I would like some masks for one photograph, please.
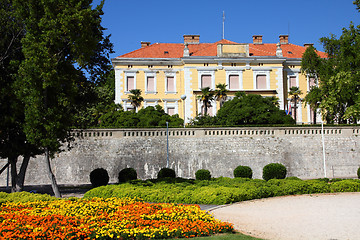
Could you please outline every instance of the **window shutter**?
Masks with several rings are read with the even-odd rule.
[[[229,89],[239,89],[239,75],[230,75],[229,78]]]
[[[256,89],[266,89],[266,75],[257,75],[256,78]]]

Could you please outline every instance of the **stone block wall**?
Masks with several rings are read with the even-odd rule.
[[[213,177],[233,177],[233,170],[239,165],[246,165],[252,168],[254,178],[262,178],[262,169],[266,164],[276,162],[284,164],[288,171],[288,176],[296,176],[304,179],[324,177],[324,165],[321,128],[317,127],[295,128],[257,128],[169,129],[169,166],[175,170],[178,176],[186,178],[195,178],[195,172],[200,169],[209,169]],[[52,161],[53,170],[59,184],[75,185],[80,184],[90,184],[89,175],[92,170],[101,167],[106,169],[110,176],[110,182],[115,183],[119,171],[127,167],[132,167],[136,169],[140,179],[156,178],[158,170],[167,165],[167,142],[166,129],[93,129],[91,130],[74,130],[75,139],[72,150],[59,153]],[[358,127],[341,127],[333,128],[327,127],[324,131],[324,136],[326,171],[327,177],[344,177],[348,178],[356,177],[356,172],[360,164],[360,139]],[[30,160],[25,185],[51,184],[45,172],[45,161],[43,156],[38,156]],[[0,175],[0,186],[6,186],[6,171]],[[6,159],[0,160],[1,165],[5,165]]]

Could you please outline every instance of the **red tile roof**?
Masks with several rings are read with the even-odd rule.
[[[125,54],[118,57],[119,58],[179,58],[183,57],[184,45],[183,43],[156,43],[150,45]],[[213,43],[188,44],[189,51],[191,56],[217,56],[217,45],[220,44],[238,44],[238,43],[223,39],[217,42]],[[249,52],[251,56],[276,56],[276,51],[277,47],[276,44],[255,44],[249,43]],[[306,49],[306,47],[295,45],[290,43],[288,44],[282,44],[281,47],[284,57],[289,58],[301,58]],[[318,51],[319,57],[325,58],[326,54],[323,52]]]

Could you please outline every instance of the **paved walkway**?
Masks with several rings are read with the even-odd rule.
[[[235,230],[251,236],[272,240],[360,240],[360,193],[340,193],[338,194],[322,194],[310,195],[290,196],[256,200],[237,203],[216,208],[209,211],[218,219],[233,223]]]

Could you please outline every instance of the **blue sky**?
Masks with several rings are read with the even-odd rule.
[[[103,26],[107,29],[105,33],[111,35],[115,53],[110,56],[112,58],[134,50],[140,48],[140,41],[147,41],[153,43],[183,43],[183,34],[200,34],[200,42],[215,42],[222,39],[222,20],[223,10],[225,14],[225,39],[240,43],[252,43],[252,35],[263,35],[263,43],[277,43],[279,34],[289,34],[290,42],[301,46],[305,43],[313,43],[318,50],[324,50],[318,40],[322,37],[327,37],[333,34],[340,37],[343,27],[348,27],[351,21],[356,25],[360,25],[360,14],[356,9],[351,0],[303,0],[299,1],[291,0],[259,0],[255,1],[227,0],[220,1],[206,0],[183,0],[179,1],[159,0],[105,0],[103,20]],[[98,4],[101,0],[94,0],[94,4]]]

